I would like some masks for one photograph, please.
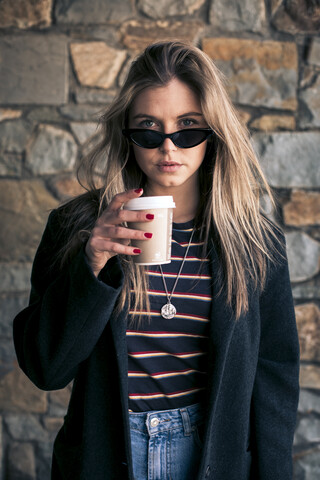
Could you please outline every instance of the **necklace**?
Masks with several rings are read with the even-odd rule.
[[[169,295],[165,279],[161,265],[159,265],[166,294],[167,298],[167,304],[163,305],[160,312],[162,317],[166,319],[172,319],[176,314],[176,310],[175,306],[171,303],[171,299],[175,290],[178,281],[183,267],[189,250],[195,229],[196,228],[193,228],[189,241],[184,257],[182,261],[176,278],[171,292]]]

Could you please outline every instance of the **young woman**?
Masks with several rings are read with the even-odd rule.
[[[124,86],[102,119],[103,139],[82,166],[89,186],[88,192],[52,212],[34,261],[30,304],[14,320],[15,347],[21,368],[40,389],[61,389],[74,379],[69,409],[54,445],[52,479],[97,480],[115,479],[230,480],[290,480],[292,476],[292,445],[298,397],[298,341],[283,236],[259,210],[259,195],[262,188],[271,195],[245,130],[240,124],[222,85],[219,73],[209,58],[197,48],[177,42],[165,42],[149,46],[132,65]],[[172,195],[175,202],[171,264],[145,267],[133,264],[133,258],[141,252],[129,244],[132,239],[149,240],[152,214],[122,209],[126,201],[143,196]],[[161,307],[169,301],[176,307],[173,319],[161,314]],[[146,223],[144,233],[127,227],[127,223],[138,220]]]

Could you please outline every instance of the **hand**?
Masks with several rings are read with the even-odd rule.
[[[143,189],[137,190],[132,190],[115,195],[109,205],[97,220],[86,245],[85,252],[94,273],[97,276],[109,259],[118,254],[131,255],[138,255],[141,251],[133,247],[129,246],[131,239],[146,240],[152,236],[151,233],[130,229],[122,225],[125,222],[151,222],[154,216],[143,211],[132,211],[121,209],[122,205],[130,200],[141,196]]]

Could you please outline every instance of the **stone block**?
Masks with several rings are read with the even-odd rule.
[[[295,117],[290,115],[262,115],[261,117],[257,118],[250,123],[250,127],[267,132],[270,132],[282,130],[295,130],[296,124]]]
[[[72,383],[63,389],[55,391],[49,392],[49,409],[48,411],[50,416],[59,417],[63,417],[66,413],[71,395]]]
[[[5,120],[10,120],[20,118],[22,115],[22,110],[17,110],[6,108],[0,108],[0,122],[4,121]]]
[[[26,166],[33,174],[38,175],[51,174],[63,171],[72,171],[76,161],[78,151],[77,146],[71,134],[70,133],[55,126],[49,125],[39,125],[38,129],[34,137],[28,146],[26,160]]]
[[[44,425],[49,434],[52,434],[54,438],[55,437],[59,429],[62,427],[63,423],[63,418],[53,417],[45,417],[44,420]]]
[[[9,480],[34,480],[36,477],[36,465],[34,448],[32,444],[27,442],[21,443],[14,442],[9,446],[8,461]]]
[[[246,126],[248,125],[251,119],[251,113],[241,109],[238,109],[237,111],[238,117],[241,123]]]
[[[39,416],[31,414],[13,414],[9,413],[4,418],[4,424],[5,424],[9,434],[13,439],[19,441],[25,442],[31,441],[44,442],[48,441],[48,433],[42,425]]]
[[[298,60],[296,44],[292,42],[263,41],[234,38],[204,38],[202,42],[203,50],[212,58],[228,79],[227,89],[233,101],[240,104],[290,110],[296,110],[297,104],[296,94],[298,74]]]
[[[301,283],[297,285],[292,285],[292,288],[293,298],[299,300],[311,300],[320,299],[320,281],[316,278],[315,278],[310,281],[306,283],[306,282]]]
[[[130,56],[125,63],[118,77],[118,86],[121,87],[123,86],[127,78],[133,61],[134,61],[134,57]]]
[[[277,30],[293,34],[318,33],[320,28],[320,7],[318,2],[311,2],[303,0],[271,0],[271,22]]]
[[[80,121],[97,122],[101,116],[105,109],[105,105],[78,105],[70,104],[63,106],[59,109],[62,116],[69,120],[76,121]]]
[[[45,413],[47,410],[47,392],[41,391],[35,386],[33,384],[20,369],[16,363],[15,368],[0,379],[0,410],[8,412],[15,412],[19,413],[23,412],[34,413]]]
[[[265,5],[263,0],[257,0],[253,2],[250,0],[213,0],[211,3],[209,15],[210,22],[216,29],[223,29],[223,31],[241,32],[245,31],[260,32],[266,25],[266,14]]]
[[[320,390],[320,367],[316,365],[304,365],[303,363],[300,367],[300,384],[301,388]]]
[[[161,21],[154,21],[132,20],[125,23],[121,26],[122,42],[127,48],[134,50],[141,51],[153,42],[164,40],[176,40],[177,38],[182,41],[193,42],[197,35],[204,26],[203,22],[195,21],[177,21],[177,22],[165,20]]]
[[[0,337],[12,338],[12,326],[13,320],[17,313],[27,306],[29,294],[21,294],[19,295],[10,296],[6,295],[0,295],[0,310],[1,314],[0,321]],[[0,270],[1,273],[1,267]]]
[[[317,71],[317,67],[313,66],[305,65],[302,71],[302,73],[299,84],[301,89],[305,89],[309,87],[316,81],[318,73]]]
[[[30,287],[31,263],[11,263],[0,263],[0,271],[1,283],[0,292],[28,292]]]
[[[309,448],[300,452],[294,456],[294,480],[318,480],[320,477],[320,447],[313,448]]]
[[[33,27],[44,28],[51,25],[51,18],[52,0],[16,0],[13,2],[10,0],[3,0],[0,4],[0,28],[7,28],[14,27],[22,29],[25,29]]]
[[[117,0],[117,2],[101,0],[77,0],[76,2],[73,0],[57,0],[55,3],[55,7],[54,12],[57,23],[66,24],[78,24],[83,25],[98,24],[104,24],[110,22],[122,22],[132,17],[133,15],[133,3],[129,0]]]
[[[152,0],[138,0],[137,6],[140,11],[144,13],[148,17],[154,19],[163,19],[172,16],[191,15],[195,13],[205,2],[205,0],[180,0],[173,2],[170,0],[164,0],[160,2],[155,2]]]
[[[311,443],[316,442],[320,442],[320,419],[313,416],[308,416],[310,417],[304,418],[300,421],[296,430],[294,443],[295,445]]]
[[[301,91],[300,96],[301,101],[303,102],[304,108],[299,117],[299,123],[301,127],[305,128],[310,127],[320,127],[320,73],[315,81],[307,88]]]
[[[49,211],[57,206],[58,202],[46,189],[43,183],[39,179],[29,180],[22,180],[4,179],[0,181],[0,212],[2,227],[0,230],[0,242],[1,246],[0,255],[0,262],[9,262],[20,263],[33,261],[35,251],[39,243],[47,218]]]
[[[55,193],[56,197],[63,201],[84,193],[85,191],[83,187],[82,187],[74,176],[61,175],[53,178],[50,182],[50,189]]]
[[[55,123],[61,123],[62,118],[60,114],[57,110],[57,107],[55,106],[48,107],[44,106],[36,107],[38,106],[33,106],[29,111],[27,115],[27,119],[30,121],[38,123],[42,123],[42,122],[46,123],[50,122]]]
[[[272,221],[275,223],[278,223],[276,212],[276,210],[268,194],[265,194],[260,197],[260,204],[262,212]]]
[[[0,152],[0,176],[11,177],[21,177],[22,175],[22,156],[21,154],[17,154],[3,153]]]
[[[301,360],[312,361],[320,361],[320,311],[318,307],[315,303],[307,303],[296,306],[295,309],[297,323],[299,335]]]
[[[273,187],[286,188],[311,188],[320,186],[319,152],[320,144],[320,132],[295,132],[294,133],[284,132],[274,133],[269,135],[258,133],[253,135],[254,144],[264,172],[269,182]]]
[[[16,355],[13,343],[12,336],[10,339],[6,338],[0,339],[0,379],[15,369],[16,359]]]
[[[318,38],[313,38],[309,52],[308,59],[308,63],[312,65],[315,65],[320,67],[320,39]]]
[[[3,152],[16,153],[21,153],[25,150],[27,142],[31,134],[33,127],[31,123],[24,120],[8,120],[0,123],[0,148]],[[1,95],[1,86],[0,88],[0,97]]]
[[[291,281],[294,282],[305,281],[315,276],[320,270],[320,243],[316,241],[308,235],[300,231],[294,231],[286,234],[287,251],[290,275]]]
[[[75,95],[76,103],[81,104],[99,104],[107,106],[111,103],[115,96],[117,90],[109,90],[107,91],[103,89],[97,88],[92,88],[80,87],[75,90]],[[120,74],[122,76],[122,70]]]
[[[292,190],[290,201],[284,205],[283,209],[284,221],[286,225],[299,226],[316,225],[320,225],[320,193],[300,190]]]
[[[72,59],[77,77],[79,81],[83,86],[98,87],[106,89],[110,88],[114,83],[119,73],[127,55],[125,50],[117,50],[108,46],[103,42],[88,42],[86,43],[72,43],[70,47]]]
[[[315,413],[320,414],[320,394],[312,391],[302,389],[300,392],[299,405],[298,409],[299,413],[304,414]]]
[[[86,142],[95,135],[97,134],[97,130],[98,126],[96,122],[86,122],[82,123],[72,122],[71,125],[71,129],[77,140],[80,144],[84,144]]]
[[[20,35],[8,35],[0,37],[0,46],[2,65],[0,72],[0,103],[4,105],[38,104],[55,105],[65,104],[68,100],[68,59],[65,36],[59,35],[43,35],[32,33]]]
[[[50,440],[46,442],[37,443],[37,471],[38,479],[41,480],[43,479],[48,480],[51,478],[51,466],[52,460],[53,442],[54,441]]]

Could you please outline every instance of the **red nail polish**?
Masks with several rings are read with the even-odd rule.
[[[144,236],[147,238],[152,238],[153,234],[151,233],[146,232],[145,234],[144,232]]]
[[[135,193],[140,194],[141,193],[143,189],[141,188],[139,189],[135,189],[135,191],[134,189]]]
[[[154,214],[146,214],[146,218],[150,220],[154,219]]]
[[[140,254],[141,252],[141,250],[139,249],[134,249],[133,252],[135,254]]]

